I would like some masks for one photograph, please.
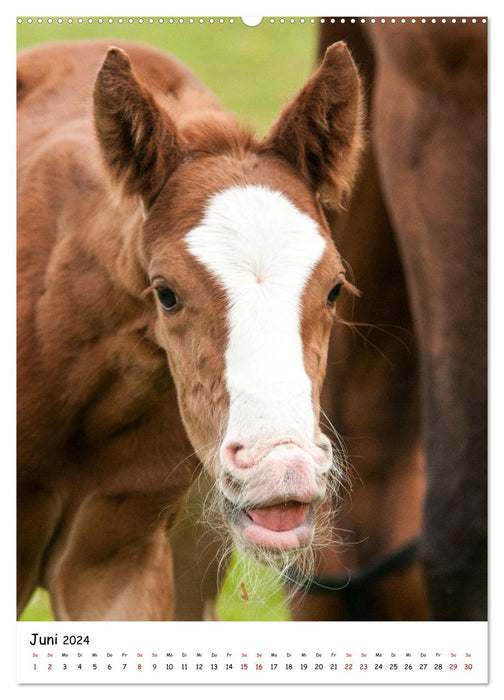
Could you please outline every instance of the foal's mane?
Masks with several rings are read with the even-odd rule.
[[[257,151],[259,146],[252,129],[244,128],[233,115],[214,110],[206,110],[196,115],[192,115],[178,126],[181,141],[186,150],[194,156],[214,156],[226,153],[242,154],[248,151]]]

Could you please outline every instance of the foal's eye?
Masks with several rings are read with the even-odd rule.
[[[332,288],[328,295],[327,300],[329,304],[334,304],[339,296],[342,288],[343,287],[343,283],[339,283]]]
[[[167,287],[156,287],[156,293],[163,309],[166,311],[174,311],[179,304],[178,298],[174,292],[169,288]]]

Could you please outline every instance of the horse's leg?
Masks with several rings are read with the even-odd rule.
[[[206,474],[202,474],[191,488],[185,507],[174,526],[170,536],[173,552],[175,575],[175,583],[177,592],[175,614],[175,620],[192,620],[215,619],[215,606],[221,580],[226,570],[227,558],[223,558],[218,532],[208,520],[207,509],[212,507],[205,503],[209,497],[208,493],[211,488],[210,479]]]
[[[431,603],[437,619],[474,620],[486,619],[486,153],[486,26],[459,25],[455,27],[377,27],[368,31],[377,49],[378,66],[374,97],[375,144],[385,192],[398,237],[408,280],[421,363],[423,420],[426,440],[428,480],[424,518],[423,555]]]
[[[167,620],[172,618],[175,598],[171,549],[168,537],[168,529],[173,513],[164,512],[162,499],[114,495],[92,494],[85,499],[68,519],[60,540],[56,545],[47,569],[45,582],[50,594],[56,619],[85,620]]]
[[[346,494],[335,524],[337,531],[333,545],[319,550],[316,575],[323,578],[344,578],[350,572],[357,573],[400,549],[420,533],[423,492],[423,455],[419,442],[416,352],[402,269],[376,175],[372,152],[368,151],[361,176],[347,214],[338,217],[333,226],[337,246],[348,263],[363,297],[358,300],[341,300],[338,315],[365,325],[352,329],[336,322],[332,339],[322,400],[325,411],[345,442],[353,470],[350,475],[352,494]],[[339,592],[313,587],[310,594],[294,598],[293,612],[296,619],[343,619],[359,615],[372,619],[425,619],[428,615],[420,565],[414,562],[379,579],[370,581],[356,593],[351,585]],[[344,544],[337,541],[339,531]]]
[[[62,512],[62,501],[57,494],[38,485],[29,483],[20,478],[17,488],[17,612],[18,616],[22,613],[40,579],[45,552],[55,531]]]

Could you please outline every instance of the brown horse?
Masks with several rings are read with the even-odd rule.
[[[353,544],[344,550],[336,543],[322,553],[309,595],[300,599],[292,611],[298,619],[411,619],[486,620],[486,36],[486,26],[481,23],[411,23],[393,26],[390,22],[361,25],[327,18],[320,36],[320,52],[333,41],[346,40],[368,87],[370,136],[361,176],[346,215],[331,218],[335,242],[353,270],[363,296],[342,314],[363,326],[365,342],[350,330],[339,329],[333,336],[324,398],[333,422],[346,438],[351,458],[360,478],[354,480],[354,491],[336,524]]]
[[[352,291],[320,204],[338,208],[351,189],[361,148],[362,104],[359,75],[344,44],[329,48],[320,67],[260,144],[239,126],[187,69],[161,51],[130,44],[110,49],[101,41],[40,46],[19,56],[18,73],[18,283],[19,480],[18,485],[18,610],[22,610],[36,584],[47,587],[57,619],[169,619],[174,607],[173,566],[168,535],[201,462],[212,479],[223,526],[240,546],[261,560],[284,568],[303,558],[317,540],[319,514],[327,497],[341,483],[341,459],[319,427],[319,399],[337,296],[343,287]]]

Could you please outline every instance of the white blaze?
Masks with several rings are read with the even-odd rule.
[[[323,253],[326,243],[313,219],[302,212],[281,193],[261,186],[231,187],[213,196],[210,200],[200,225],[188,233],[185,240],[191,253],[215,276],[226,291],[229,307],[229,334],[226,355],[226,382],[230,400],[230,412],[227,438],[246,444],[261,443],[270,438],[294,436],[309,441],[313,440],[315,420],[311,402],[311,384],[304,367],[301,331],[301,299],[306,283]]]

